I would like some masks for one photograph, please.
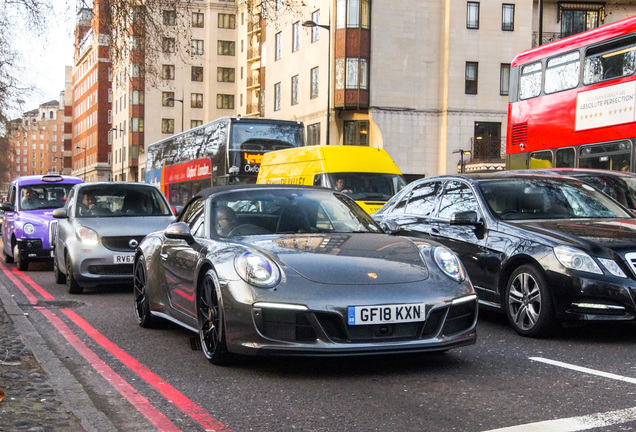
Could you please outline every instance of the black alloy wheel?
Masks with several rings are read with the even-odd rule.
[[[208,270],[202,282],[199,290],[198,307],[198,312],[199,332],[203,353],[210,363],[221,366],[232,364],[233,356],[228,352],[225,340],[225,330],[223,327],[224,318],[222,304],[220,300],[220,288],[217,275],[213,270]]]
[[[133,289],[134,293],[135,311],[136,321],[141,327],[148,328],[152,326],[152,317],[150,313],[147,290],[146,265],[144,256],[140,256],[135,262],[134,271]]]
[[[523,265],[514,271],[509,280],[506,290],[505,306],[510,325],[521,335],[531,337],[542,337],[547,335],[554,325],[554,312],[551,298],[547,290],[547,284],[542,273],[532,265]]]
[[[68,292],[72,294],[83,294],[83,288],[77,281],[73,273],[72,264],[68,251],[65,255],[66,275],[66,283]]]

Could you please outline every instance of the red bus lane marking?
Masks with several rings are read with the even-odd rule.
[[[37,299],[24,285],[15,275],[8,271],[8,270],[4,264],[0,264],[0,267],[5,275],[10,279],[23,294],[29,302],[30,304],[34,305],[38,303]]]
[[[137,392],[134,388],[103,361],[96,353],[89,349],[57,315],[50,310],[40,307],[36,307],[53,325],[64,338],[90,363],[92,367],[118,391],[142,414],[156,427],[160,430],[165,431],[180,431],[165,415],[156,408],[144,397]]]
[[[61,309],[62,312],[100,345],[112,354],[141,378],[156,389],[156,390],[207,430],[229,432],[233,431],[211,416],[204,410],[193,402],[164,380],[109,340],[86,321],[73,311],[68,309]]]
[[[15,268],[13,268],[12,271],[17,274],[23,280],[32,288],[42,296],[45,300],[50,301],[56,300],[54,296],[34,282],[30,277],[23,272],[19,271]]]
[[[68,309],[62,309],[61,311],[100,345],[109,351],[127,367],[156,389],[165,397],[208,431],[229,432],[233,431],[211,416],[201,408],[182,394],[176,389],[109,340],[76,313]],[[125,384],[118,386],[112,385],[130,401],[133,406],[145,416],[150,419],[142,409],[146,405],[137,405],[124,394],[123,387],[129,387],[141,400],[150,405],[151,410],[156,411],[150,415],[165,419],[166,425],[160,427],[160,430],[179,430],[162,413],[158,411],[130,385],[118,375],[80,340],[65,323],[50,310],[36,306],[36,310],[41,311],[57,329],[83,357],[87,359],[98,372],[108,379],[97,366],[99,364],[103,370],[107,370],[115,377],[111,381],[119,380]],[[36,291],[48,299],[55,300],[54,296],[49,293],[22,272],[16,271],[14,276],[4,265],[0,263],[0,268],[3,272],[18,288],[33,306],[39,303],[37,299],[16,275],[23,279]],[[95,358],[96,362],[91,361],[87,356]]]

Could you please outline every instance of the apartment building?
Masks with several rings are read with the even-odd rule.
[[[109,143],[112,120],[111,67],[109,49],[109,39],[106,22],[103,18],[102,8],[105,1],[95,1],[92,9],[83,9],[79,11],[75,32],[75,44],[74,63],[72,71],[72,174],[89,182],[100,181],[112,180],[111,151]]]
[[[7,135],[12,151],[13,169],[9,178],[28,175],[39,175],[51,173],[67,174],[69,170],[65,168],[65,163],[69,163],[71,159],[65,160],[64,144],[67,137],[65,131],[66,123],[64,102],[65,97],[62,91],[60,101],[53,100],[42,104],[36,109],[24,113],[21,117],[8,123]]]

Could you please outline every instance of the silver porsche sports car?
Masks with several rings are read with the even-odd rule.
[[[456,255],[447,248],[431,242],[386,235],[367,213],[346,195],[332,190],[299,186],[241,185],[205,189],[191,199],[176,221],[163,230],[148,234],[138,247],[134,259],[134,297],[137,322],[147,328],[158,318],[170,320],[198,334],[206,358],[214,365],[230,364],[239,355],[351,355],[440,351],[476,343],[477,298],[473,287]]]

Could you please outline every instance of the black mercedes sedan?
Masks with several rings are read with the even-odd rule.
[[[174,224],[145,237],[137,249],[134,262],[134,295],[136,318],[139,325],[146,328],[159,319],[170,320],[198,334],[205,357],[215,365],[229,364],[240,355],[289,355],[334,356],[441,351],[476,343],[477,297],[460,261],[448,248],[433,242],[386,235],[367,213],[345,194],[322,188],[274,185],[241,185],[205,189],[191,199]]]
[[[451,175],[426,178],[411,183],[385,204],[373,217],[388,231],[397,235],[415,236],[442,243],[459,255],[477,291],[481,306],[505,311],[512,326],[520,335],[537,337],[549,335],[555,324],[601,320],[636,320],[636,218],[616,201],[587,184],[572,178],[554,175],[498,173],[475,175]]]

